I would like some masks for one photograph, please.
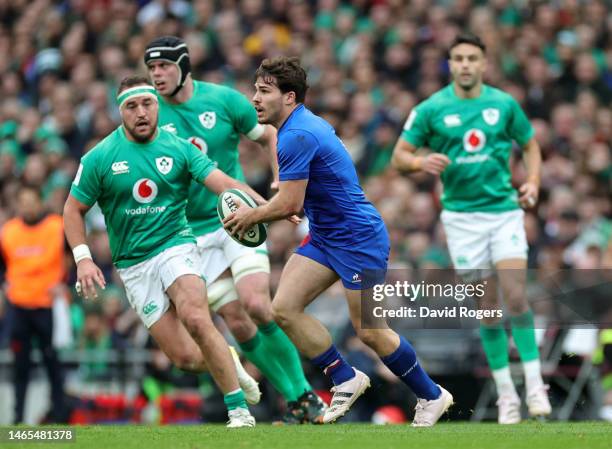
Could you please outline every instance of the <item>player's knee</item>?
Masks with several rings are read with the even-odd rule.
[[[527,302],[524,298],[516,298],[513,300],[507,301],[506,305],[508,312],[511,316],[517,316],[523,314],[529,310],[529,306]]]
[[[199,335],[206,334],[208,329],[213,326],[210,318],[204,310],[196,307],[187,307],[182,310],[180,318],[186,328],[191,335]]]
[[[256,327],[246,312],[238,301],[234,301],[226,305],[217,311],[234,337],[241,342],[245,341],[252,337],[256,331]]]
[[[186,370],[195,364],[195,360],[194,355],[187,350],[183,348],[177,348],[177,350],[170,354],[170,358],[173,364],[178,368],[182,370]]]
[[[294,319],[294,314],[290,309],[279,304],[273,303],[272,306],[272,316],[275,322],[282,328],[288,326]]]
[[[184,371],[195,373],[197,373],[205,371],[204,367],[204,363],[202,359],[197,354],[190,352],[181,350],[172,357],[171,359],[174,365],[178,368]]]
[[[205,288],[203,283],[195,283],[193,284],[181,286],[181,288],[173,292],[170,296],[172,300],[177,306],[177,311],[180,316],[188,316],[195,312],[196,313],[208,310],[208,304],[206,298]]]
[[[269,322],[271,317],[270,302],[268,295],[264,293],[256,291],[253,291],[247,295],[242,301],[245,309],[249,316],[261,322]]]

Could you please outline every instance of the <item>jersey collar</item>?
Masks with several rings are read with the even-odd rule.
[[[286,124],[290,122],[293,116],[299,111],[303,110],[305,107],[303,103],[300,103],[290,114],[285,120],[281,126],[278,130],[278,133],[280,133],[282,129],[286,126]]]

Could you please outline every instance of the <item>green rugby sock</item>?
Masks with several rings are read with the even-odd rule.
[[[264,344],[267,348],[269,353],[277,360],[284,369],[293,388],[294,395],[297,399],[305,392],[313,389],[305,377],[301,362],[299,353],[295,346],[281,328],[273,321],[263,325],[259,326],[263,339]]]
[[[239,389],[224,395],[224,402],[228,410],[229,411],[233,410],[237,408],[244,408],[248,410],[248,407],[242,389]]]
[[[505,330],[500,323],[491,326],[482,324],[480,325],[480,333],[483,347],[491,370],[496,370],[507,367],[509,363],[508,339]]]
[[[264,338],[262,338],[262,333],[258,331],[253,338],[243,343],[238,344],[247,359],[255,365],[261,372],[272,384],[277,391],[284,397],[286,401],[295,401],[297,398],[294,393],[294,389],[288,376],[283,366],[279,363],[274,354],[264,343]]]
[[[537,345],[535,336],[533,312],[530,310],[521,315],[511,317],[511,329],[515,344],[519,353],[520,358],[523,363],[539,359],[539,351]]]

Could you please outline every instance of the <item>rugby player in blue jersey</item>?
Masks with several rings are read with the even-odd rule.
[[[254,103],[260,123],[273,125],[278,131],[279,192],[268,204],[253,209],[243,206],[224,220],[225,228],[240,236],[254,224],[284,219],[303,210],[309,221],[309,237],[290,258],[283,271],[278,290],[273,301],[273,312],[275,319],[301,352],[330,377],[334,385],[332,401],[324,416],[324,423],[333,422],[344,414],[371,383],[367,375],[347,364],[336,348],[327,329],[315,318],[304,313],[304,309],[321,293],[340,278],[344,287],[351,320],[358,337],[378,354],[387,367],[412,389],[418,398],[413,426],[432,426],[453,402],[451,394],[433,382],[418,363],[414,349],[405,339],[389,328],[369,329],[362,327],[361,314],[362,291],[384,280],[389,254],[389,238],[382,218],[365,196],[348,153],[331,125],[307,109],[303,104],[307,88],[306,74],[297,58],[278,57],[264,60],[256,72]],[[366,276],[365,273],[377,273],[378,277]]]

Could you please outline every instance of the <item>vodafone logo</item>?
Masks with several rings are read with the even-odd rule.
[[[466,151],[471,153],[480,151],[486,144],[486,136],[481,130],[473,128],[469,130],[464,134],[463,139],[464,148]]]
[[[158,193],[158,188],[156,184],[151,180],[147,178],[142,178],[135,183],[133,187],[133,196],[139,203],[146,204],[151,203],[156,197]]]

